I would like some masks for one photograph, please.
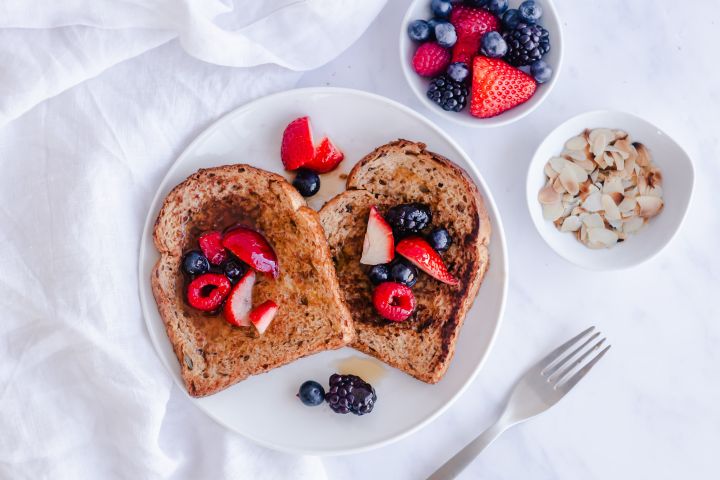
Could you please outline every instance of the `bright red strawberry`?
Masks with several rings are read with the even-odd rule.
[[[474,116],[481,118],[492,117],[523,103],[532,97],[536,89],[536,82],[531,76],[499,59],[477,56],[474,62],[470,104],[470,113]]]
[[[259,233],[253,230],[243,227],[236,227],[226,233],[222,241],[223,246],[244,262],[257,271],[271,274],[274,278],[278,278],[279,274],[279,268],[277,256],[272,248],[265,238]]]
[[[207,273],[199,276],[190,282],[187,289],[187,300],[190,305],[198,310],[207,311],[212,311],[218,308],[230,291],[232,285],[225,275],[211,273]]]
[[[457,41],[453,48],[452,55],[452,62],[463,62],[467,64],[469,68],[472,68],[472,59],[478,54],[482,35],[491,31],[496,31],[500,28],[498,18],[485,9],[471,7],[463,5],[460,5],[453,8],[450,18],[450,22],[455,28],[457,36]]]
[[[227,253],[222,244],[222,234],[218,231],[209,231],[202,234],[199,238],[198,243],[203,253],[209,261],[211,263],[215,265],[219,265],[227,259]]]
[[[252,304],[252,292],[256,277],[254,270],[248,270],[245,274],[232,289],[225,305],[223,313],[226,321],[232,325],[240,327],[245,326],[251,326],[249,315]]]
[[[278,310],[278,306],[273,300],[268,300],[254,308],[249,314],[249,320],[256,328],[259,334],[263,334],[274,318]]]
[[[303,165],[307,168],[317,173],[326,173],[331,171],[336,168],[339,163],[344,159],[344,154],[331,141],[328,137],[324,137],[316,148],[313,160]]]
[[[285,128],[282,139],[281,150],[281,158],[286,170],[295,170],[312,161],[315,154],[309,117],[306,116],[295,119]]]
[[[374,290],[372,300],[376,311],[385,319],[397,322],[405,321],[412,313],[416,305],[416,301],[411,289],[403,284],[392,282],[385,282],[378,285]]]
[[[428,42],[419,46],[412,60],[414,70],[421,76],[428,77],[433,77],[443,72],[449,64],[451,56],[450,51],[433,42]]]
[[[396,246],[397,253],[404,257],[430,276],[444,283],[451,285],[457,285],[459,282],[448,270],[439,254],[435,251],[429,243],[420,237],[409,237],[400,241]]]

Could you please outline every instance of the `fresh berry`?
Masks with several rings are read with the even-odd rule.
[[[395,235],[399,237],[403,235],[419,232],[432,222],[432,213],[427,205],[420,203],[408,203],[398,205],[390,208],[385,217],[392,228]]]
[[[552,76],[553,70],[544,60],[539,60],[531,64],[531,75],[535,78],[536,82],[541,84],[547,82]]]
[[[444,21],[444,19],[436,18],[430,18],[432,19],[426,21],[430,29],[430,36],[429,40],[433,40],[434,38],[434,29],[437,24],[443,21]]]
[[[454,8],[450,16],[450,21],[455,27],[458,40],[452,50],[452,61],[465,63],[470,66],[472,65],[472,60],[478,53],[482,35],[490,31],[497,31],[499,26],[498,19],[485,9],[471,7],[463,5],[460,5]]]
[[[228,300],[225,304],[223,312],[226,321],[232,325],[240,327],[243,326],[250,326],[249,314],[252,304],[252,291],[257,276],[253,270],[248,270],[242,278],[235,285],[229,295]]]
[[[281,159],[285,168],[292,171],[313,160],[315,154],[309,117],[306,116],[295,119],[285,128],[282,139],[281,148]]]
[[[499,59],[494,59],[478,56],[474,63],[470,105],[470,113],[474,116],[480,118],[487,118],[492,117],[523,103],[533,96],[536,89],[536,83],[532,77]]]
[[[332,374],[329,380],[330,387],[325,395],[325,399],[334,412],[343,414],[352,413],[356,415],[363,415],[371,412],[377,399],[376,393],[373,387],[361,378],[355,375],[346,375]]]
[[[223,239],[223,246],[233,253],[234,255],[257,271],[271,274],[274,278],[278,278],[279,274],[279,268],[277,256],[272,248],[265,238],[259,233],[244,227],[236,227],[226,233]]]
[[[363,243],[363,249],[360,263],[367,265],[376,265],[388,263],[394,258],[394,241],[392,229],[374,205],[370,209],[366,231]]]
[[[466,85],[462,82],[458,82],[454,80],[447,75],[443,74],[433,79],[430,83],[427,93],[427,97],[447,111],[452,111],[459,112],[467,105],[468,90]]]
[[[223,263],[222,268],[224,273],[233,284],[237,282],[244,275],[245,271],[245,267],[243,263],[238,260],[232,258],[227,260]]]
[[[503,29],[506,30],[512,30],[522,21],[517,9],[508,9],[501,17]]]
[[[529,24],[535,24],[541,17],[543,13],[542,7],[536,2],[532,0],[527,0],[520,4],[518,8],[519,15],[523,22]]]
[[[419,46],[412,60],[414,70],[421,76],[428,77],[432,77],[444,71],[450,62],[450,51],[433,42],[428,42]]]
[[[490,12],[498,16],[504,13],[508,8],[508,0],[488,0],[485,6]]]
[[[465,3],[469,6],[477,8],[485,7],[487,5],[488,1],[489,0],[466,0]]]
[[[410,288],[400,283],[394,282],[384,282],[375,287],[372,298],[373,304],[378,314],[384,318],[391,321],[400,322],[407,320],[412,313],[416,305],[416,300]]]
[[[250,321],[255,327],[260,335],[261,335],[265,332],[276,315],[279,307],[273,300],[268,300],[253,309],[248,315]]]
[[[305,167],[317,173],[326,173],[335,169],[344,158],[344,154],[334,145],[328,137],[323,137],[323,138],[317,147],[312,161],[305,164]]]
[[[505,60],[512,65],[517,66],[524,66],[529,65],[542,58],[550,49],[549,32],[539,25],[530,25],[520,22],[515,29],[505,32],[503,36],[507,42],[508,50]]]
[[[304,405],[309,406],[316,406],[324,402],[325,390],[319,383],[311,380],[308,380],[301,385],[297,396]]]
[[[451,2],[447,0],[431,0],[430,6],[431,10],[436,17],[441,18],[448,18],[453,7]]]
[[[223,274],[206,273],[197,277],[191,281],[187,288],[187,300],[190,305],[196,309],[209,312],[217,309],[222,303],[230,291],[231,287],[230,281]]]
[[[428,242],[435,251],[439,252],[443,252],[449,249],[452,243],[452,239],[449,233],[446,228],[441,227],[433,229],[427,237]]]
[[[409,237],[402,240],[397,244],[396,249],[397,253],[407,259],[420,269],[432,277],[444,283],[451,285],[456,285],[460,283],[448,270],[439,254],[423,239],[419,237]]]
[[[297,170],[295,178],[292,183],[292,184],[302,196],[307,197],[315,195],[320,190],[320,178],[318,174],[311,170],[306,168],[301,168]]]
[[[507,52],[508,48],[504,39],[500,33],[495,31],[484,34],[481,40],[481,53],[487,57],[498,58],[503,57]]]
[[[198,241],[200,248],[211,264],[216,265],[222,264],[227,258],[227,253],[222,244],[222,233],[218,231],[209,231],[204,233],[200,236]]]
[[[454,26],[450,22],[444,21],[440,21],[434,28],[435,37],[437,42],[441,47],[450,48],[454,46],[457,40],[457,35]]]
[[[183,270],[188,274],[193,276],[200,275],[209,271],[210,267],[208,259],[200,251],[194,250],[186,254],[183,259]]]
[[[400,283],[408,287],[413,287],[417,281],[418,272],[416,267],[408,262],[398,259],[390,265],[390,279],[395,282]]]
[[[379,264],[381,265],[376,265],[371,268],[368,274],[368,276],[371,282],[376,285],[388,281],[390,278],[390,267],[386,264]]]
[[[424,42],[429,40],[431,36],[431,29],[427,21],[421,20],[415,20],[408,25],[408,35],[411,40],[419,42]]]
[[[466,64],[461,62],[450,63],[446,73],[453,80],[457,82],[465,82],[469,75],[469,70]]]

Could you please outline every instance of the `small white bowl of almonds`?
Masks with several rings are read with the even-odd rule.
[[[527,201],[531,217],[541,236],[559,255],[571,262],[588,269],[609,270],[631,267],[652,258],[666,246],[681,226],[689,206],[694,182],[694,171],[691,159],[678,144],[652,124],[636,116],[621,112],[595,111],[576,116],[556,128],[537,149],[530,165],[526,187]]]

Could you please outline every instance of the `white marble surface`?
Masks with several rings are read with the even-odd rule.
[[[516,124],[491,130],[470,129],[448,123],[422,106],[405,84],[398,61],[397,40],[399,24],[408,2],[391,0],[381,15],[357,43],[331,64],[303,76],[298,86],[326,85],[352,87],[379,93],[410,105],[448,131],[474,159],[494,194],[504,220],[510,255],[510,290],[505,318],[494,350],[473,385],[445,414],[420,432],[389,447],[363,454],[323,459],[329,478],[423,479],[492,421],[513,382],[533,361],[564,338],[591,324],[601,327],[614,346],[597,368],[564,400],[549,412],[505,433],[464,474],[461,478],[524,479],[708,479],[720,476],[720,308],[715,298],[720,292],[720,216],[712,189],[719,184],[720,70],[712,59],[720,22],[720,2],[709,0],[690,2],[556,1],[565,29],[566,63],[554,92],[538,110]],[[598,108],[623,109],[652,121],[678,141],[695,161],[697,181],[691,210],[680,234],[658,257],[643,266],[617,273],[596,273],[577,268],[556,256],[534,231],[524,202],[524,176],[535,145],[557,124],[577,113]]]

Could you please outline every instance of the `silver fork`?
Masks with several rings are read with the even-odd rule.
[[[609,344],[588,361],[588,357],[594,352],[601,348],[607,338],[601,338],[589,348],[586,348],[600,336],[600,331],[593,332],[596,327],[590,327],[553,351],[528,370],[515,386],[502,414],[498,420],[437,470],[428,480],[449,480],[460,474],[480,453],[486,447],[508,428],[531,418],[543,412],[555,404],[576,385],[610,348]],[[579,346],[573,347],[585,338]]]

